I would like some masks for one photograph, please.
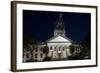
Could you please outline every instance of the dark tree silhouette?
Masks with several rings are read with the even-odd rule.
[[[73,44],[69,46],[71,54],[73,54],[73,53],[75,50],[75,46]]]
[[[89,31],[88,33],[82,42],[83,43],[81,43],[83,48],[82,49],[81,55],[83,58],[90,59],[91,57],[91,33]]]
[[[47,45],[43,48],[43,52],[45,55],[45,59],[44,57],[43,61],[50,61],[51,59],[51,57],[48,57],[49,49]]]
[[[43,54],[44,52],[46,54],[46,58],[48,53],[49,53],[49,49],[48,46],[45,46],[43,49]]]
[[[23,39],[23,45],[30,44],[35,44],[36,45],[38,41],[37,40],[37,39],[31,36],[24,36]]]
[[[38,43],[36,39],[31,36],[27,35],[29,36],[24,36],[23,39],[23,57],[25,52],[30,51],[31,59],[26,62],[33,62],[34,61],[32,55],[33,49],[34,51],[35,46],[37,46],[37,42]]]
[[[70,60],[76,60],[77,59],[76,55],[74,55],[75,50],[76,46],[75,48],[74,44],[73,44],[69,46],[71,54],[72,55],[67,58]]]

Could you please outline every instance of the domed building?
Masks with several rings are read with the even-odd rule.
[[[66,37],[65,33],[66,33],[63,20],[62,19],[62,13],[61,15],[60,13],[59,18],[56,23],[55,25],[54,32],[54,37],[53,37],[48,40],[47,41],[47,45],[49,48],[49,52],[48,56],[53,58],[51,59],[53,60],[57,60],[60,59],[58,60],[63,59],[68,59],[68,55],[69,57],[71,55],[70,51],[69,46],[73,43],[72,40],[67,37]]]

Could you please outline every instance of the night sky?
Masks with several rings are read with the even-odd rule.
[[[53,37],[53,33],[55,26],[55,24],[58,18],[59,18],[59,14],[62,13],[62,19],[64,23],[66,33],[66,37],[67,37],[72,40],[78,43],[83,41],[88,33],[92,31],[90,31],[91,29],[91,14],[87,13],[79,13],[63,12],[55,12],[47,11],[49,12],[45,11],[35,11],[27,10],[23,10],[23,34],[24,38],[26,36],[30,36],[38,40],[39,41],[45,41]]]

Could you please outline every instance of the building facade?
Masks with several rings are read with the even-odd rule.
[[[36,47],[32,47],[33,51],[32,49],[32,54],[31,52],[29,58],[28,57],[26,58],[25,56],[24,58],[24,62],[26,59],[26,61],[30,59],[28,58],[33,59],[31,60],[35,61],[42,61],[47,57],[51,58],[51,60],[65,60],[66,59],[67,60],[70,55],[71,57],[72,53],[70,51],[70,44],[71,46],[74,42],[66,36],[66,33],[63,20],[62,19],[62,14],[60,14],[59,17],[56,22],[54,30],[54,36],[47,40],[46,43],[42,43],[37,45]],[[49,47],[44,49],[48,49],[49,53],[48,51],[47,56],[43,51],[43,50],[45,46]],[[74,52],[76,55],[77,51],[79,54],[80,50],[76,48]],[[27,52],[25,52],[23,53],[29,54],[28,50]]]
[[[45,59],[45,53],[44,55],[43,50],[45,46],[45,44],[43,43],[39,43],[38,46],[37,45],[34,49],[33,47],[32,58],[34,61],[43,61],[44,57]]]
[[[72,41],[68,38],[67,38],[65,34],[66,34],[66,33],[63,20],[62,19],[62,14],[60,14],[58,19],[56,23],[56,25],[54,29],[54,36],[48,40],[47,41],[47,45],[49,48],[49,52],[48,56],[51,56],[53,60],[62,59],[68,59],[68,56],[72,56],[71,55],[69,47],[72,43]]]

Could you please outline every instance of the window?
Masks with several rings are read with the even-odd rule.
[[[63,50],[64,52],[64,48],[63,46]]]
[[[35,54],[35,58],[37,58],[37,54]]]
[[[35,52],[39,51],[38,50],[38,48],[35,48]]]
[[[50,50],[52,50],[52,47],[50,47]]]
[[[61,58],[61,53],[58,53],[58,57]]]
[[[62,47],[59,47],[59,52],[61,48]]]
[[[29,58],[29,54],[27,52],[26,57]]]
[[[61,33],[62,32],[58,31],[58,35],[61,35]]]
[[[43,54],[40,54],[41,59],[43,56]]]
[[[56,52],[56,48],[55,46],[55,50]]]
[[[40,51],[43,51],[43,48],[40,48]]]

